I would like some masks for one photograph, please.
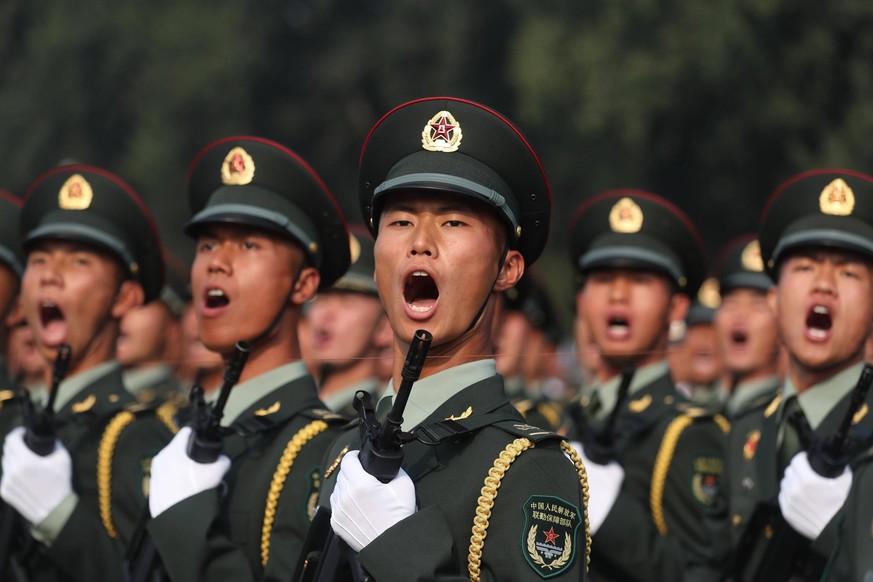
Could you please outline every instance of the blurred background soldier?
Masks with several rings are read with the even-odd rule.
[[[124,386],[142,402],[176,400],[182,387],[176,373],[176,364],[181,352],[181,319],[190,294],[188,287],[188,267],[179,259],[165,249],[164,253],[166,267],[165,284],[158,299],[133,310],[124,316],[121,323],[116,356],[123,368]]]
[[[728,426],[724,419],[690,406],[674,385],[666,359],[669,322],[683,319],[703,277],[703,249],[698,233],[684,213],[663,198],[640,190],[615,190],[595,195],[579,207],[570,226],[569,241],[572,262],[582,277],[576,297],[578,317],[585,318],[589,332],[600,353],[596,386],[582,405],[569,409],[576,423],[572,435],[585,455],[591,489],[591,527],[594,537],[591,572],[599,580],[716,580],[726,548],[719,547],[720,540],[726,533],[718,504]]]
[[[678,390],[688,395],[690,401],[694,404],[715,413],[720,412],[727,394],[723,386],[724,376],[724,368],[718,345],[714,319],[721,300],[717,280],[709,277],[702,284],[686,315],[682,326],[678,326],[682,331],[680,338],[671,340],[668,355],[671,371]]]
[[[306,331],[309,335],[308,350],[310,365],[319,385],[319,396],[330,410],[352,416],[357,416],[352,404],[356,392],[361,389],[377,399],[386,385],[379,378],[380,353],[391,344],[392,333],[379,297],[374,279],[373,239],[362,226],[350,226],[350,243],[351,267],[333,286],[319,292],[308,306]]]
[[[49,430],[46,457],[32,450],[33,431],[15,428],[4,441],[0,496],[24,518],[35,543],[15,556],[33,580],[121,580],[123,551],[131,541],[146,500],[150,457],[169,441],[176,426],[139,404],[123,386],[120,366],[114,358],[120,320],[132,309],[157,298],[164,281],[159,237],[150,213],[137,194],[118,177],[102,169],[83,165],[65,165],[46,172],[31,185],[25,198],[19,225],[27,257],[22,283],[21,305],[37,346],[49,370],[65,344],[72,350],[67,377],[53,389],[57,441]]]

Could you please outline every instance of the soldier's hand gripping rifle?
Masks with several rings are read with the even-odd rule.
[[[631,382],[637,369],[631,365],[627,365],[623,370],[618,392],[617,400],[604,425],[598,431],[594,428],[581,406],[574,407],[570,413],[576,425],[579,439],[582,444],[586,457],[591,461],[598,464],[605,465],[614,460],[616,456],[614,441],[615,441],[615,428],[620,413],[628,396]]]
[[[398,475],[403,458],[402,445],[411,439],[401,429],[404,411],[413,385],[420,376],[433,336],[426,330],[417,330],[414,335],[401,372],[402,381],[394,397],[392,408],[382,426],[376,417],[375,409],[369,394],[363,391],[356,392],[354,405],[359,415],[362,444],[359,454],[359,459],[364,470],[383,483],[388,483]],[[356,558],[353,551],[330,528],[330,510],[320,507],[314,519],[292,579],[296,582],[312,581],[329,582],[350,580],[364,582],[370,579]]]
[[[48,401],[41,412],[36,410],[26,388],[20,388],[20,396],[24,410],[23,415],[25,430],[24,441],[28,448],[37,455],[45,457],[54,451],[57,439],[54,412],[54,404],[60,383],[66,375],[71,357],[71,347],[67,344],[58,345],[56,357],[52,369],[52,375]],[[14,576],[16,581],[25,581],[29,578],[12,554],[16,525],[18,518],[17,512],[9,505],[5,503],[0,521],[0,577],[5,573],[8,562],[10,573]]]
[[[727,579],[739,582],[761,582],[777,580],[806,579],[819,579],[826,562],[809,550],[811,541],[793,529],[785,520],[776,499],[760,504],[756,507],[738,544]],[[865,401],[873,380],[873,367],[865,364],[856,385],[851,392],[849,405],[836,431],[829,437],[821,438],[816,435],[801,411],[795,412],[788,420],[795,428],[806,451],[810,467],[820,476],[833,479],[842,474],[849,462],[851,450],[850,430],[855,416]],[[752,572],[748,562],[752,556],[759,558],[756,562],[757,569]]]
[[[231,390],[238,382],[251,350],[250,342],[240,341],[235,344],[235,349],[225,370],[223,382],[214,406],[210,407],[205,401],[203,387],[196,380],[190,391],[192,414],[190,424],[193,429],[187,445],[186,452],[191,459],[199,463],[211,463],[217,460],[222,451],[222,430],[220,423],[227,400]],[[129,582],[145,582],[153,576],[159,562],[156,548],[153,541],[146,531],[146,524],[149,518],[149,509],[147,504],[139,520],[125,560],[129,564],[127,573]]]

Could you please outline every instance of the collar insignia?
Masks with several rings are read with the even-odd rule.
[[[652,396],[648,394],[640,398],[629,402],[628,404],[628,408],[631,412],[636,413],[642,412],[647,409],[650,405],[652,401]]]
[[[460,125],[450,112],[443,110],[438,113],[427,122],[422,131],[422,148],[428,151],[448,153],[458,151],[462,138],[462,131]]]
[[[629,197],[623,197],[615,203],[609,214],[609,220],[611,229],[615,232],[629,234],[635,233],[640,231],[643,223],[643,213],[641,208]]]
[[[457,416],[451,415],[445,420],[451,420],[455,421],[469,417],[473,412],[472,406],[468,406],[464,412]]]
[[[741,264],[745,270],[757,272],[762,272],[764,267],[760,249],[759,241],[757,239],[749,242],[745,247],[741,253]]]
[[[66,210],[84,210],[89,207],[93,199],[93,190],[89,182],[81,174],[74,174],[65,181],[59,192],[59,199],[58,203],[60,208]]]
[[[852,214],[855,202],[855,198],[852,189],[841,178],[837,178],[827,185],[822,191],[819,198],[820,211],[824,214],[838,216],[847,216]]]
[[[71,409],[73,413],[77,414],[85,412],[91,409],[96,403],[96,398],[94,394],[88,395],[88,397],[81,401],[71,405]]]
[[[244,148],[237,146],[230,150],[225,158],[221,168],[221,172],[222,182],[227,185],[243,185],[248,184],[253,180],[255,172],[255,164],[252,157]]]
[[[866,402],[856,413],[853,417],[852,422],[853,425],[859,422],[868,414],[869,408]]]
[[[275,413],[280,410],[281,404],[278,400],[270,406],[266,408],[262,408],[255,411],[253,415],[260,417],[267,416]]]

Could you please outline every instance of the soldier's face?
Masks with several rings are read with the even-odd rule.
[[[148,364],[163,363],[165,351],[169,344],[176,348],[178,344],[179,323],[173,316],[166,305],[161,301],[156,300],[132,310],[123,317],[120,325],[117,346],[117,359],[122,366],[132,366]],[[174,359],[178,355],[165,352]]]
[[[217,224],[206,226],[199,236],[191,274],[193,299],[199,323],[200,338],[209,350],[227,354],[239,340],[251,341],[267,330],[282,310],[292,302],[297,303],[299,298],[293,297],[292,286],[304,260],[303,251],[289,240],[266,231],[242,226]],[[276,329],[275,333],[296,334],[296,330]]]
[[[74,360],[86,360],[98,351],[111,355],[114,351],[116,328],[109,323],[125,314],[117,309],[123,279],[121,266],[115,259],[86,245],[71,242],[48,240],[38,242],[29,253],[22,283],[22,306],[40,352],[49,360],[54,359],[56,348],[63,343],[70,344]]]
[[[673,294],[670,281],[664,276],[653,272],[638,270],[609,268],[593,270],[587,276],[584,286],[577,294],[577,312],[585,318],[591,339],[598,348],[604,363],[608,364],[612,372],[619,369],[628,361],[638,366],[655,362],[663,358],[670,320],[684,319],[688,304],[687,298],[683,295]]]
[[[810,385],[805,378],[815,383],[859,361],[873,320],[873,274],[870,263],[851,253],[836,251],[811,250],[793,254],[781,263],[778,286],[771,291],[770,300],[776,315],[780,332],[789,354],[789,373],[801,385]]]
[[[434,346],[455,341],[462,336],[469,337],[468,329],[492,290],[502,291],[514,285],[523,273],[523,259],[517,251],[509,251],[503,263],[499,264],[505,238],[503,225],[491,209],[461,197],[444,193],[428,194],[419,192],[406,196],[391,195],[386,201],[381,215],[375,249],[377,286],[396,337],[403,343],[410,342],[415,330],[423,327],[434,335]],[[477,323],[481,333],[474,334],[488,346],[478,346],[474,349],[491,351],[492,305]]]
[[[718,337],[719,348],[728,372],[748,377],[759,372],[766,375],[775,373],[780,347],[775,315],[768,302],[766,292],[750,288],[736,288],[725,294],[716,315],[715,321]]]
[[[319,368],[326,365],[341,368],[347,368],[359,364],[370,366],[373,362],[364,360],[375,358],[377,346],[375,339],[379,325],[385,315],[378,297],[363,293],[334,290],[318,294],[312,301],[308,315],[309,357],[315,367]]]

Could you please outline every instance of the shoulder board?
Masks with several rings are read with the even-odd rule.
[[[566,440],[566,438],[552,431],[527,424],[522,422],[506,421],[502,421],[490,425],[514,436],[527,438],[535,443],[550,440]]]
[[[322,420],[328,423],[347,423],[353,420],[345,416],[323,408],[317,408],[301,411],[299,415],[316,420]]]

